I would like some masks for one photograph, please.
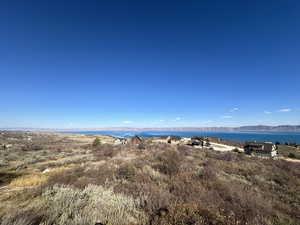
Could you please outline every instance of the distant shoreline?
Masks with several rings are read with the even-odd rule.
[[[66,132],[71,131],[69,132],[100,131],[192,131],[215,132],[300,132],[300,125],[281,125],[275,126],[259,125],[254,126],[250,126],[230,127],[167,127],[147,128],[121,127],[117,127],[95,128],[41,128],[23,128],[19,127],[5,128],[0,128],[0,130],[15,130],[26,131],[24,130],[33,131],[45,131],[62,132]]]
[[[217,137],[226,140],[234,141],[239,142],[253,141],[262,142],[270,142],[277,143],[275,142],[286,143],[291,143],[295,142],[299,144],[300,142],[300,132],[293,132],[283,131],[279,132],[265,131],[198,131],[175,131],[165,130],[137,131],[129,130],[115,131],[111,131],[105,130],[107,131],[60,131],[60,133],[72,134],[95,135],[109,135],[114,137],[123,138],[130,138],[136,135],[144,138],[159,137],[172,136],[187,137],[189,138],[194,136],[213,137]]]

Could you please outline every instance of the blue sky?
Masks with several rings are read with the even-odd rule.
[[[300,124],[300,2],[296,0],[224,1],[122,1],[12,1],[0,2],[0,75],[1,79],[0,112],[0,127],[74,128],[123,126],[132,127],[217,126]]]

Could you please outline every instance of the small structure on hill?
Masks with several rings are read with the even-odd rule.
[[[118,138],[116,139],[115,139],[114,143],[117,145],[121,144],[124,145],[128,143],[127,139],[125,138]]]
[[[130,143],[133,144],[137,145],[138,144],[142,143],[143,141],[143,139],[137,135],[136,135],[130,139]]]
[[[12,144],[0,144],[0,149],[6,150],[12,147]]]
[[[179,143],[181,139],[181,137],[177,136],[168,136],[167,139],[167,143],[171,144],[172,142]]]
[[[276,145],[272,144],[274,143],[265,142],[261,143],[253,142],[246,142],[244,146],[244,151],[246,154],[253,155],[262,156],[275,157],[277,154],[277,150]]]
[[[186,137],[182,137],[179,143],[181,144],[185,144],[185,145],[189,143],[190,143],[191,139],[191,138]]]
[[[193,146],[199,146],[203,147],[204,145],[204,141],[205,141],[204,137],[194,136],[196,137],[192,137],[191,140],[190,145]]]

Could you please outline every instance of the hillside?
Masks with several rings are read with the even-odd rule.
[[[103,224],[108,225],[198,225],[206,224],[223,225],[260,224],[295,225],[300,224],[300,163],[277,159],[251,157],[235,152],[218,152],[207,149],[199,149],[183,145],[164,144],[146,140],[139,144],[115,145],[113,137],[98,135],[99,141],[94,142],[96,135],[72,135],[51,133],[13,132],[1,132],[0,142],[10,147],[0,150],[0,225],[35,225],[49,224],[62,225],[66,224],[89,225]]]

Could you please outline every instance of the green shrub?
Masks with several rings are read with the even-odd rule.
[[[96,147],[100,145],[101,143],[101,141],[99,137],[96,137],[94,141],[93,142],[93,146]]]
[[[209,141],[210,140],[206,140],[206,144],[205,145],[206,147],[210,147],[211,145]]]
[[[231,151],[238,153],[240,153],[240,152],[238,148],[235,148]]]
[[[294,160],[296,157],[297,156],[293,153],[289,153],[288,156],[289,158],[293,158]]]

